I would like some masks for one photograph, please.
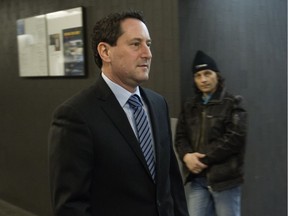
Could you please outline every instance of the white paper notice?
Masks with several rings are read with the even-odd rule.
[[[48,76],[47,44],[46,21],[45,15],[41,15],[43,16],[39,16],[17,20],[17,38],[18,42],[19,64],[19,69],[20,76],[24,77],[43,76]]]

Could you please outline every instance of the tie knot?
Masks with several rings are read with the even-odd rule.
[[[142,106],[142,103],[139,97],[139,96],[134,94],[134,95],[131,96],[128,100],[129,105],[133,108],[139,107]]]

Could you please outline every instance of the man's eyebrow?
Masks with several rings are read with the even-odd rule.
[[[152,40],[150,39],[146,39],[135,37],[137,38],[133,38],[129,40],[131,41],[135,40],[139,41],[143,41],[152,42]]]

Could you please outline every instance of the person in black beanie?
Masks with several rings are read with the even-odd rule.
[[[179,116],[176,128],[175,141],[175,147],[178,154],[183,163],[183,175],[184,175],[186,195],[190,216],[240,216],[241,185],[244,181],[244,158],[246,139],[247,113],[242,104],[242,97],[232,95],[226,91],[223,78],[214,60],[202,51],[197,51],[193,64],[192,70],[194,78],[195,96],[186,101]]]

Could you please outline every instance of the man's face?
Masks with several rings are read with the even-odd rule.
[[[110,47],[110,64],[111,70],[112,80],[128,90],[132,91],[141,83],[148,80],[152,56],[150,48],[151,42],[148,30],[145,24],[139,20],[130,18],[129,18],[121,22],[121,25],[123,34],[119,37],[115,46]]]
[[[206,95],[207,94],[213,93],[216,91],[218,82],[218,78],[216,72],[215,72],[211,70],[201,70],[203,71],[198,71],[198,72],[194,74],[194,80],[196,84],[198,89],[204,94]]]

